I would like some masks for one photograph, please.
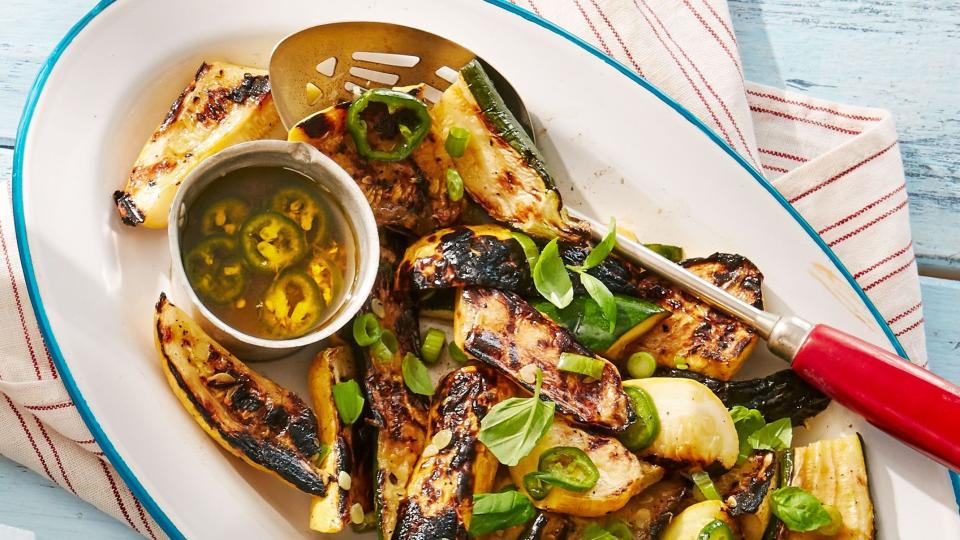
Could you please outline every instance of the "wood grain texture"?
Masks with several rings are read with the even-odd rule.
[[[0,523],[34,532],[39,540],[48,539],[71,538],[80,540],[85,538],[111,540],[142,538],[124,524],[114,519],[38,474],[0,455]],[[0,530],[0,538],[4,536]]]
[[[931,370],[959,385],[960,385],[960,309],[960,282],[936,278],[922,277],[921,284],[928,354]]]
[[[957,165],[960,152],[960,81],[956,64],[960,47],[960,5],[955,1],[903,0],[730,0],[729,5],[748,80],[793,90],[822,98],[892,110],[897,123],[910,197],[910,210],[916,249],[922,273],[960,278],[960,172]]]

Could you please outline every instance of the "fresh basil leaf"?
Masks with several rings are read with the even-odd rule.
[[[520,245],[524,252],[525,258],[532,272],[540,255],[539,250],[533,240],[528,236],[520,232],[512,231],[512,236]]]
[[[360,415],[363,409],[365,401],[359,386],[356,380],[351,379],[346,381],[335,384],[332,388],[332,393],[335,405],[341,421],[346,424],[353,424]]]
[[[791,531],[800,532],[809,532],[831,524],[832,518],[819,499],[804,489],[794,486],[790,486],[777,489],[771,495],[771,510]]]
[[[752,433],[748,438],[748,442],[752,448],[759,450],[784,450],[789,448],[792,441],[792,426],[790,418],[784,418],[768,424]]]
[[[559,308],[563,308],[570,304],[573,299],[573,286],[566,268],[559,254],[558,239],[554,238],[546,245],[537,259],[533,269],[533,277],[535,286],[542,296]]]
[[[582,540],[618,540],[617,537],[596,523],[590,523],[583,532]]]
[[[538,370],[534,395],[528,398],[510,398],[495,404],[482,420],[478,439],[487,446],[503,465],[514,466],[523,458],[527,456],[552,423],[555,411],[555,403],[541,400],[539,396],[542,382],[542,371]]]
[[[475,494],[473,503],[472,516],[469,530],[470,536],[479,536],[525,523],[535,516],[535,510],[529,499],[515,489],[495,493],[483,493]]]
[[[736,405],[730,411],[739,439],[739,451],[738,464],[743,463],[753,450],[748,440],[749,436],[766,425],[765,420],[760,412],[755,409],[750,409],[740,405]]]
[[[411,353],[407,353],[404,357],[402,364],[402,373],[404,381],[407,387],[413,392],[421,395],[432,396],[435,391],[433,384],[426,367],[420,359],[415,355]]]
[[[582,273],[601,264],[612,251],[616,244],[616,224],[615,219],[611,218],[610,226],[607,233],[598,245],[592,248],[582,264],[568,267],[572,271]]]
[[[611,333],[615,330],[617,319],[617,304],[613,294],[609,290],[600,280],[595,277],[584,272],[579,274],[581,282],[588,294],[600,307],[604,318],[608,324],[608,332]]]

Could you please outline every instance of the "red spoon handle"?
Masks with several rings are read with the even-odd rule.
[[[892,353],[828,326],[816,325],[796,354],[791,367],[799,376],[851,410],[859,414],[877,427],[955,471],[960,471],[960,388]]]

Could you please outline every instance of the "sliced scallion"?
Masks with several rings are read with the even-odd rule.
[[[564,371],[576,373],[589,377],[598,379],[602,377],[605,362],[603,360],[574,353],[564,352],[560,356],[558,367],[559,371]]]
[[[379,341],[381,337],[381,328],[376,316],[371,313],[365,313],[354,319],[353,326],[353,336],[357,344],[363,347],[372,345]]]
[[[627,371],[632,378],[638,379],[647,378],[652,376],[657,366],[656,359],[651,353],[645,351],[641,351],[632,354],[628,359],[627,364]]]
[[[421,348],[421,353],[423,360],[429,363],[433,363],[438,360],[446,340],[446,336],[444,332],[435,328],[430,328],[425,334]]]
[[[470,132],[463,128],[457,127],[451,127],[445,141],[445,149],[450,156],[456,158],[462,157],[470,138]]]
[[[451,201],[456,202],[462,200],[464,193],[464,186],[462,178],[456,169],[448,168],[446,171],[446,183],[448,196]]]
[[[692,474],[691,478],[699,491],[707,499],[718,500],[722,499],[720,495],[707,472],[699,471]]]
[[[380,340],[371,346],[371,348],[374,358],[381,363],[390,362],[393,358],[397,350],[399,345],[395,335],[390,329],[384,329],[381,333]]]

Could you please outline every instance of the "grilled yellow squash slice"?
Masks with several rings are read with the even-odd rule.
[[[689,370],[722,380],[730,380],[740,369],[758,341],[758,337],[752,328],[721,313],[703,302],[655,277],[647,277],[638,284],[639,296],[656,302],[673,314],[628,347],[625,356],[641,350],[651,352],[656,358],[659,365],[674,368],[679,364],[686,364]],[[706,258],[688,260],[682,263],[688,270],[754,306],[762,307],[761,283],[762,275],[750,261],[739,255],[715,254]]]
[[[393,537],[398,540],[412,538],[434,538],[467,539],[471,514],[473,493],[490,493],[499,464],[492,452],[478,440],[481,419],[491,407],[513,392],[511,386],[491,368],[484,366],[468,366],[449,373],[439,384],[429,416],[428,443],[418,461],[406,488],[406,496],[400,506],[398,521]]]
[[[727,469],[733,467],[739,455],[739,439],[732,419],[726,407],[705,385],[689,379],[653,377],[623,381],[624,386],[639,387],[650,396],[658,412],[660,427],[659,433],[652,443],[639,453],[643,456],[649,456],[691,469],[702,469],[718,464]]]
[[[535,145],[506,106],[491,81],[478,62],[474,60],[462,68],[456,82],[446,89],[441,99],[431,110],[432,122],[445,134],[454,126],[467,130],[470,135],[464,154],[453,159],[467,192],[494,219],[510,224],[530,235],[548,240],[557,237],[569,240],[585,237],[583,225],[570,217],[562,207],[561,197]]]
[[[318,464],[323,450],[317,434],[317,420],[310,408],[296,395],[253,371],[213,340],[184,312],[170,303],[162,294],[156,305],[154,325],[156,345],[160,356],[161,367],[175,395],[200,426],[226,450],[256,468],[274,475],[304,492],[319,496],[327,495],[329,478]]]
[[[778,538],[790,540],[808,540],[830,538],[836,540],[872,540],[875,536],[874,510],[870,496],[867,471],[860,436],[854,433],[837,439],[817,441],[807,446],[795,448],[793,452],[793,472],[787,484],[800,487],[815,495],[823,504],[832,506],[838,510],[844,521],[836,535],[827,537],[813,533],[800,533],[784,530]]]
[[[369,161],[361,158],[347,129],[346,118],[350,103],[341,103],[320,111],[302,120],[290,130],[287,137],[289,141],[309,143],[332,159],[354,178],[369,202],[379,225],[403,228],[416,234],[424,234],[449,225],[459,217],[466,200],[451,201],[447,192],[445,176],[447,168],[451,165],[443,147],[443,140],[434,126],[409,158],[395,162]],[[421,86],[401,89],[416,95],[421,91]]]
[[[320,442],[327,451],[319,466],[327,481],[327,491],[325,495],[312,498],[309,525],[311,530],[323,533],[333,533],[341,531],[350,521],[350,511],[353,504],[361,502],[357,494],[362,493],[363,485],[353,486],[358,466],[354,461],[353,442],[353,426],[342,421],[336,407],[333,395],[333,385],[354,379],[356,375],[353,354],[348,346],[338,346],[322,350],[313,360],[308,373],[308,382],[315,412],[318,418]]]
[[[776,487],[776,474],[779,463],[776,453],[769,451],[758,451],[749,456],[746,461],[715,479],[714,484],[728,510],[728,514],[737,522],[745,540],[760,540],[768,526],[771,516],[770,500],[772,492]]]
[[[659,539],[664,540],[694,540],[700,538],[700,533],[705,526],[715,520],[724,521],[738,539],[739,531],[736,523],[730,516],[722,502],[717,500],[707,500],[688,507],[677,515],[664,530]]]
[[[388,234],[381,232],[381,259],[377,279],[365,310],[372,313],[371,304],[377,302],[381,328],[394,332],[399,345],[392,359],[386,362],[376,359],[370,350],[365,352],[366,370],[364,385],[369,402],[373,425],[376,430],[376,438],[373,473],[374,500],[380,537],[386,539],[392,538],[401,501],[406,493],[407,485],[425,445],[428,416],[428,404],[422,397],[409,391],[404,382],[402,371],[402,360],[406,353],[416,353],[418,338],[417,322],[411,300],[401,292],[392,289],[393,278],[399,257]]]
[[[538,470],[540,455],[553,447],[570,446],[578,448],[586,453],[598,470],[599,478],[595,486],[584,492],[573,492],[554,486],[542,500],[532,500],[535,507],[545,510],[586,517],[600,516],[620,509],[637,493],[661,480],[665,472],[663,468],[640,460],[615,438],[589,433],[575,426],[558,416],[531,452],[516,465],[509,469],[515,484],[526,493],[522,477]]]
[[[578,422],[613,432],[623,431],[634,419],[634,410],[622,388],[619,373],[614,365],[605,360],[601,377],[593,380],[576,373],[560,371],[558,367],[561,353],[566,352],[595,357],[594,353],[576,341],[569,331],[553,322],[516,294],[496,289],[464,289],[456,298],[454,320],[454,338],[457,345],[471,356],[497,369],[519,385],[533,392],[534,379],[527,366],[535,366],[543,371],[542,395],[555,402],[559,412],[569,415]]]
[[[266,71],[220,62],[203,62],[193,79],[176,99],[160,124],[143,147],[127,179],[124,189],[113,194],[122,223],[133,226],[142,225],[151,228],[166,228],[169,207],[180,183],[203,159],[231,145],[274,135],[281,123],[274,104]]]

